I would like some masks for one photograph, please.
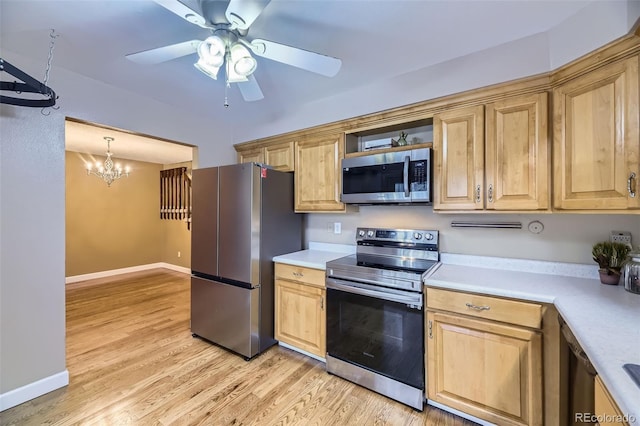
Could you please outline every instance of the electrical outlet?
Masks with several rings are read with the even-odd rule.
[[[181,256],[181,251],[178,251],[177,253],[177,257],[180,258]]]
[[[625,244],[631,247],[632,243],[631,238],[631,234],[630,232],[622,231],[611,231],[610,237],[610,241],[613,242],[618,242],[624,244]]]
[[[341,222],[336,222],[335,221],[333,230],[334,234],[341,234]]]

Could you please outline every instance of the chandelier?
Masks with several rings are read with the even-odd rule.
[[[92,174],[102,179],[110,187],[112,182],[123,177],[129,177],[129,166],[125,167],[124,171],[119,163],[115,164],[111,158],[112,154],[110,151],[110,142],[115,139],[111,137],[103,137],[107,142],[107,151],[106,153],[107,157],[102,165],[97,160],[95,163],[96,170],[90,162],[86,164],[88,176]]]

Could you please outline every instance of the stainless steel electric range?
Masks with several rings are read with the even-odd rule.
[[[326,363],[328,372],[347,379],[419,410],[423,410],[425,382],[424,365],[424,345],[423,278],[439,262],[438,231],[397,229],[358,228],[356,237],[357,249],[356,254],[330,261],[326,264],[327,310],[327,350]]]

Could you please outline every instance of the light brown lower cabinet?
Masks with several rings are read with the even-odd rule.
[[[621,413],[615,402],[602,382],[599,376],[596,376],[594,386],[594,409],[596,417],[600,426],[626,426],[629,424],[624,421],[624,417]]]
[[[531,329],[482,319],[471,318],[457,314],[427,310],[427,359],[426,374],[428,399],[494,423],[501,425],[543,425],[542,364],[542,333]]]
[[[279,341],[322,358],[326,357],[326,291],[324,287],[324,271],[276,263],[275,268],[275,338]]]

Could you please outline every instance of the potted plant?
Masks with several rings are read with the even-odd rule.
[[[614,242],[605,241],[594,244],[592,251],[593,260],[598,264],[601,283],[607,284],[618,285],[621,274],[621,269],[626,261],[630,248],[625,244]]]

